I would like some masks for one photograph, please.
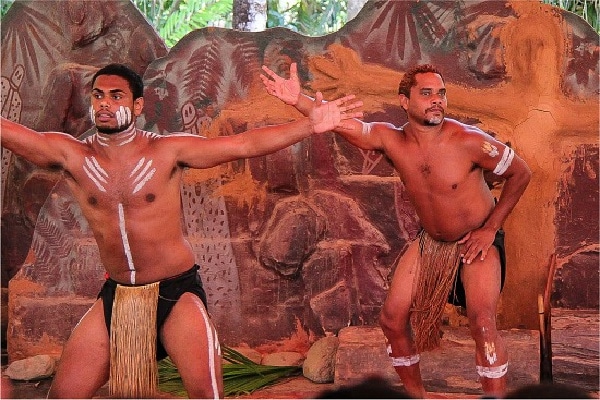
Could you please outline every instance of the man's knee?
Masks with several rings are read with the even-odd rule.
[[[411,335],[411,331],[410,322],[408,316],[405,317],[400,314],[392,314],[387,312],[381,311],[379,319],[379,324],[384,334],[388,338],[409,338]]]
[[[471,334],[474,340],[478,341],[483,340],[493,340],[497,335],[497,331],[495,317],[490,315],[484,314],[479,314],[474,316],[470,316],[469,321],[469,326]]]

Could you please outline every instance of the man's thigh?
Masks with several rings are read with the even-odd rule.
[[[409,246],[398,262],[395,269],[390,287],[384,306],[384,312],[403,313],[408,317],[409,308],[415,295],[414,290],[415,286],[414,283],[418,277],[419,249],[419,241],[415,240]]]
[[[63,349],[58,367],[50,390],[49,397],[78,398],[91,398],[101,386],[107,382],[109,373],[109,359],[110,355],[108,331],[106,327],[102,300],[98,299],[82,318],[73,331]]]
[[[190,398],[211,396],[214,392],[222,393],[222,373],[220,345],[216,330],[211,321],[201,300],[195,295],[191,293],[184,293],[172,309],[161,329],[160,335],[163,345],[170,357],[177,367]]]
[[[476,312],[481,311],[495,312],[496,306],[500,295],[501,285],[501,265],[498,250],[495,246],[492,246],[484,260],[476,258],[471,264],[462,266],[461,274],[461,278],[465,291],[467,307],[467,312],[472,311]]]

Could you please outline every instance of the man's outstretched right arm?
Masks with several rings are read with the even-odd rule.
[[[261,75],[262,80],[268,93],[278,98],[287,104],[293,106],[297,109],[304,115],[309,115],[315,104],[314,99],[302,93],[297,72],[297,63],[292,63],[290,67],[290,78],[286,79],[279,76],[267,67],[263,66],[262,68],[266,75]],[[382,150],[382,144],[380,139],[377,134],[373,134],[373,127],[380,124],[366,123],[358,119],[347,120],[344,125],[333,130],[354,145],[365,150]]]
[[[0,142],[1,146],[24,158],[38,166],[44,168],[60,168],[64,167],[69,150],[74,143],[78,141],[68,134],[54,132],[40,133],[0,116]]]

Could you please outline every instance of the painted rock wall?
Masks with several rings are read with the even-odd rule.
[[[397,86],[404,70],[418,63],[433,62],[444,72],[449,94],[449,116],[476,125],[510,145],[528,162],[534,173],[530,186],[506,224],[508,276],[499,311],[499,326],[537,328],[537,295],[544,290],[551,261],[556,260],[553,306],[598,308],[598,35],[583,20],[567,12],[534,2],[425,2],[369,1],[355,19],[336,33],[312,39],[278,27],[254,34],[210,27],[190,33],[167,53],[147,23],[139,23],[139,13],[129,2],[94,2],[94,12],[106,15],[106,29],[97,28],[98,19],[73,18],[60,7],[78,10],[90,3],[83,1],[23,3],[2,21],[2,62],[3,102],[6,81],[26,112],[2,114],[37,129],[65,130],[77,137],[86,136],[86,85],[95,68],[112,61],[128,62],[144,72],[146,107],[139,127],[163,134],[183,131],[210,137],[236,134],[250,128],[293,120],[300,114],[265,93],[259,78],[261,64],[283,74],[296,61],[305,93],[324,92],[326,100],[353,93],[364,101],[365,121],[406,122],[397,101]],[[211,311],[224,344],[305,350],[315,337],[331,334],[348,325],[375,325],[395,261],[418,231],[418,223],[399,180],[387,160],[377,153],[361,151],[331,133],[315,136],[272,155],[230,163],[210,170],[188,171],[182,187],[183,224],[201,266]],[[59,353],[72,327],[94,299],[103,275],[94,240],[78,207],[61,181],[47,173],[21,167],[24,162],[3,155],[2,268],[7,277],[19,270],[10,282],[9,356],[12,360],[39,353]],[[52,58],[24,57],[31,49],[45,54],[50,45],[18,46],[34,37],[15,16],[24,14],[50,33],[69,29],[88,39]],[[34,79],[36,90],[24,90],[35,71],[57,71]],[[498,195],[502,182],[490,174],[487,180]],[[133,31],[146,39],[141,46],[135,39]],[[53,12],[52,24],[43,18]]]

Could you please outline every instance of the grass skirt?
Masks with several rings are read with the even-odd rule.
[[[157,392],[158,376],[158,366],[156,358],[156,343],[157,337],[156,322],[159,282],[141,286],[129,286],[117,285],[113,306],[110,336],[110,360],[109,393],[112,398],[154,398]]]
[[[430,350],[439,347],[441,336],[440,328],[445,305],[453,285],[460,262],[460,246],[455,242],[440,242],[431,238],[426,232],[422,231],[419,238],[421,259],[415,280],[416,287],[415,296],[411,310],[411,325],[416,346],[419,352]]]

